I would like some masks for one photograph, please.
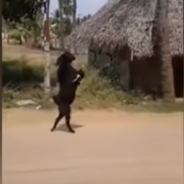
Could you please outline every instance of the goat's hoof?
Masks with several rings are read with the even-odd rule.
[[[74,134],[76,132],[73,130],[69,130],[71,131],[69,132]]]
[[[49,131],[54,132],[55,130],[55,128],[53,128]]]

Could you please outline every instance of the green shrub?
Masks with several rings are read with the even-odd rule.
[[[12,29],[12,30],[8,32],[8,35],[10,39],[14,39],[15,40],[20,41],[21,37],[21,32],[20,31],[16,29]]]

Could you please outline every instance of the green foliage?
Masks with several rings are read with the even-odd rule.
[[[3,4],[2,11],[2,15],[5,21],[8,22],[14,23],[21,22],[25,19],[27,18],[32,19],[34,19],[38,13],[41,9],[41,6],[42,4],[40,0],[3,0],[2,3]]]
[[[10,39],[14,39],[18,41],[22,39],[21,38],[22,33],[17,29],[13,29],[9,31],[8,34],[8,35]]]
[[[40,43],[41,39],[42,28],[40,22],[39,23],[38,19],[30,20],[32,19],[26,19],[21,22],[22,23],[18,23],[15,25],[7,24],[6,26],[6,30],[8,34],[9,39],[13,39],[15,40],[22,41],[21,39],[22,37],[25,41],[29,40],[32,40],[34,43],[38,45]]]
[[[71,19],[72,21],[73,10],[74,6],[73,8],[73,1],[71,0],[62,0],[62,13],[63,21],[62,23],[64,36],[66,36],[70,34],[72,30],[73,26],[72,23]],[[52,14],[53,18],[52,23],[53,24],[52,29],[53,33],[57,35],[58,36],[60,36],[60,13],[59,9],[56,9]]]
[[[59,9],[56,9],[52,14],[53,18],[51,23],[52,25],[51,27],[51,31],[59,37],[60,35],[60,20],[59,13]],[[72,30],[72,25],[71,18],[72,14],[66,15],[68,14],[63,13],[63,22],[64,36],[66,36],[70,34]]]
[[[22,23],[22,24],[18,26],[18,29],[22,32],[24,33],[24,38],[27,39],[32,38],[36,44],[37,43],[40,41],[42,30],[41,23],[37,20],[39,19],[30,20],[32,19],[25,19]]]
[[[34,41],[33,42],[37,44],[40,40],[41,32],[42,28],[41,27],[41,23],[39,22],[40,18],[39,18],[41,11],[41,4],[42,6],[41,0],[3,0],[3,14],[4,26],[8,34],[8,38],[11,39],[18,40],[22,45],[22,37],[25,41],[29,39]]]
[[[60,14],[59,16],[59,11],[57,8],[52,14],[52,18],[50,18],[51,20],[51,32],[58,36],[59,38],[60,36],[61,33],[60,32],[60,16],[59,18]]]
[[[71,0],[63,0],[63,15],[67,17],[71,17],[73,12],[73,1]]]

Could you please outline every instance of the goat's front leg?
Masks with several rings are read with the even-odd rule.
[[[79,82],[80,83],[82,79],[83,79],[85,75],[84,71],[80,69],[77,73],[75,79],[74,77],[73,83],[75,83]]]
[[[80,74],[77,74],[73,81],[73,83],[78,83],[76,82],[80,81],[81,77]]]

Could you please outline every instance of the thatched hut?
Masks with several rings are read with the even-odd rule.
[[[157,31],[156,27],[157,23],[157,5],[159,0],[111,0],[98,11],[94,16],[79,27],[66,39],[71,43],[74,36],[77,41],[77,45],[88,46],[89,62],[100,69],[103,69],[104,67],[109,68],[111,74],[119,79],[120,86],[125,90],[140,90],[146,92],[158,92],[159,90],[160,79],[159,70],[159,63],[153,47],[156,45],[156,37]],[[183,96],[183,0],[169,0],[169,16],[170,38],[170,47],[173,63],[175,90],[176,96]]]

